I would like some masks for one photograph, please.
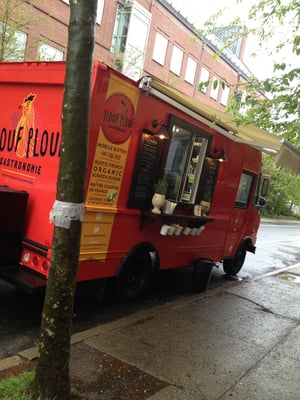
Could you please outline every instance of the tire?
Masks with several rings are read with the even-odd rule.
[[[138,251],[130,255],[122,267],[120,273],[118,277],[114,278],[112,290],[113,290],[113,296],[117,301],[122,302],[127,302],[132,301],[136,299],[142,295],[149,283],[152,275],[152,264],[150,256],[147,252]]]
[[[230,259],[224,259],[223,264],[223,269],[226,274],[231,275],[236,275],[241,269],[244,263],[246,255],[246,251],[244,247],[242,246],[240,247],[239,247],[234,257]]]

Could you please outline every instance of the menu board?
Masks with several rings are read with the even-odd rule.
[[[160,156],[160,142],[158,138],[145,133],[143,133],[141,143],[141,145],[138,157],[129,198],[128,207],[133,208],[138,208],[144,210],[146,210],[149,206],[152,196],[154,190],[155,178],[157,174]]]
[[[219,161],[216,159],[206,158],[205,160],[203,173],[200,184],[200,200],[202,200],[211,201],[216,183],[219,166]]]

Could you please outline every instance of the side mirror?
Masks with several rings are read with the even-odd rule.
[[[266,197],[268,193],[269,189],[270,181],[270,177],[263,176],[262,182],[261,185],[260,192],[261,196]]]
[[[264,207],[266,203],[265,199],[264,198],[260,198],[258,202],[258,206],[260,207]]]
[[[265,199],[268,194],[268,193],[270,186],[270,176],[262,174],[260,174],[258,180],[256,189],[255,194],[255,199],[254,204],[258,207],[264,207],[266,203]]]

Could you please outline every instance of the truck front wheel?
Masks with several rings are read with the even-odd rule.
[[[136,299],[143,293],[147,286],[151,278],[152,272],[152,264],[150,256],[147,252],[138,251],[133,253],[126,261],[122,267],[120,272],[118,276],[114,278],[112,286],[113,295],[116,300],[120,302],[128,302]]]
[[[223,262],[223,269],[226,274],[231,275],[236,275],[241,269],[244,263],[246,255],[246,251],[244,246],[240,246],[242,247],[239,247],[234,257],[230,259],[224,259]]]

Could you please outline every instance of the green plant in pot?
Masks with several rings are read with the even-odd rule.
[[[165,178],[161,178],[156,184],[154,188],[154,194],[152,198],[152,203],[153,207],[152,212],[156,214],[161,214],[161,210],[160,209],[164,206],[166,198],[167,186],[167,182]]]
[[[167,182],[166,178],[162,178],[158,180],[158,181],[155,185],[155,190],[154,192],[158,194],[166,195],[168,185]]]

